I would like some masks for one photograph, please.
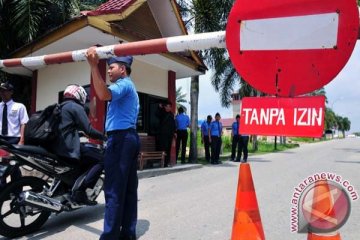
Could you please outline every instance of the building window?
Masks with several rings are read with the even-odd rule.
[[[159,103],[167,99],[166,98],[152,95],[144,93],[138,92],[139,98],[140,107],[139,112],[137,124],[137,131],[139,132],[146,133],[149,135],[156,135],[157,132],[159,127],[159,121],[156,115],[156,112],[158,108]]]

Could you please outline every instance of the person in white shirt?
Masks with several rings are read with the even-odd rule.
[[[0,134],[2,138],[13,144],[24,144],[24,134],[25,124],[28,122],[29,118],[27,113],[26,108],[23,104],[13,101],[12,96],[14,92],[14,86],[8,82],[0,84],[0,96],[2,100],[0,104],[0,126],[1,130]],[[5,112],[6,118],[4,115]]]
[[[0,96],[2,101],[0,103],[0,138],[6,141],[11,144],[24,144],[24,133],[25,125],[29,119],[26,108],[23,104],[13,101],[12,96],[14,92],[14,88],[12,84],[8,82],[0,84]],[[21,177],[20,169],[16,168],[11,174],[12,180]],[[6,177],[0,179],[0,187],[6,183]]]

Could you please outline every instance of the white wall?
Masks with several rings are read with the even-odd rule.
[[[137,91],[167,98],[168,96],[168,71],[160,68],[155,68],[154,66],[138,61],[134,61],[132,67],[132,71],[131,76],[136,86]]]
[[[64,64],[50,65],[38,71],[37,93],[36,104],[36,111],[46,108],[45,107],[58,101],[58,92],[63,91],[68,84],[75,83],[81,85],[85,85],[90,84],[90,69],[87,62],[79,62],[75,63],[68,63]],[[160,68],[155,68],[154,66],[135,60],[132,66],[132,72],[131,76],[136,86],[137,91],[163,97],[167,97],[168,83],[168,71]],[[109,84],[111,83],[107,80]]]
[[[36,110],[41,110],[45,108],[45,107],[58,101],[58,92],[63,91],[67,85],[71,84],[75,84],[84,85],[90,84],[90,69],[87,62],[78,62],[76,63],[68,63],[64,64],[50,65],[38,71],[37,89],[36,106]]]

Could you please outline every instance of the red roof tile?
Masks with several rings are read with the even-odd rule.
[[[110,0],[98,7],[96,10],[85,13],[89,16],[94,16],[106,14],[122,13],[124,11],[134,2],[137,0]]]

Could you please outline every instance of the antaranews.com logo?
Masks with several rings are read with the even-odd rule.
[[[337,230],[345,224],[351,212],[351,201],[355,201],[359,199],[359,196],[354,187],[349,180],[346,180],[341,176],[334,173],[325,172],[314,174],[308,177],[298,184],[294,189],[291,201],[290,227],[290,231],[294,233],[306,233],[310,232],[315,233],[329,233]]]

